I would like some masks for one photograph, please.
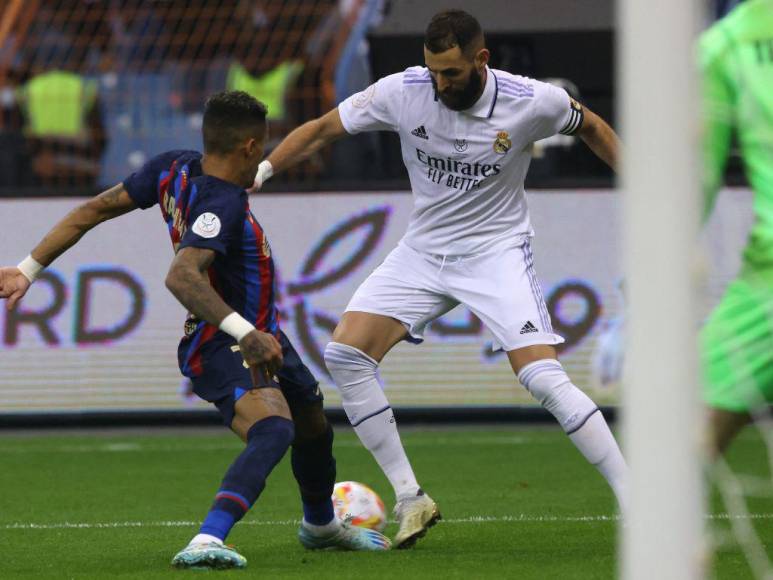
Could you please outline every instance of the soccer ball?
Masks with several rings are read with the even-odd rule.
[[[336,515],[340,520],[348,521],[354,525],[375,530],[380,532],[385,528],[387,521],[384,503],[376,492],[366,485],[351,481],[335,483],[332,498]]]

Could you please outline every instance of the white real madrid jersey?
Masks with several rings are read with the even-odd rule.
[[[413,67],[379,80],[365,90],[346,99],[337,107],[344,127],[350,135],[365,131],[387,130],[399,133],[404,163],[408,171],[414,198],[414,207],[404,241],[415,250],[440,255],[466,255],[478,253],[502,243],[515,244],[533,234],[524,193],[524,180],[530,161],[531,143],[558,133],[572,134],[582,123],[582,109],[564,90],[552,85],[487,67],[485,86],[481,97],[470,109],[460,112],[449,109],[437,97],[427,68]]]

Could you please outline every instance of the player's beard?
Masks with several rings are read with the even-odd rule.
[[[467,84],[464,88],[456,90],[448,89],[444,92],[438,91],[436,82],[433,77],[432,81],[438,96],[442,103],[450,109],[457,111],[462,111],[468,109],[473,106],[480,96],[483,83],[482,76],[477,69],[472,68],[471,74]]]

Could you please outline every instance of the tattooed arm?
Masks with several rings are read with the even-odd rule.
[[[43,239],[31,252],[31,258],[43,267],[50,265],[54,260],[71,247],[87,232],[100,223],[127,213],[137,207],[123,186],[119,184],[78,206],[70,212],[50,230]],[[21,272],[18,267],[1,267],[0,272],[0,299],[8,299],[7,308],[12,309],[17,301],[24,296],[31,284],[30,279]]]
[[[182,305],[198,318],[219,327],[225,318],[234,312],[213,289],[209,281],[208,270],[215,258],[215,250],[188,246],[183,248],[176,254],[166,278],[166,286]],[[282,367],[282,350],[277,340],[271,335],[255,329],[239,341],[242,356],[247,364],[265,367],[272,375]]]
[[[54,226],[37,246],[31,252],[32,257],[43,266],[48,266],[59,256],[76,243],[86,233],[98,224],[126,213],[137,208],[121,183],[80,205],[67,214],[61,221]]]
[[[215,258],[215,251],[208,249],[192,247],[184,247],[177,253],[171,265],[166,278],[166,286],[179,302],[191,313],[198,318],[218,327],[223,319],[233,311],[214,290],[209,282],[208,271]]]

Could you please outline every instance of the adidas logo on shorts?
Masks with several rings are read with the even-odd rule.
[[[415,136],[423,139],[428,140],[429,138],[424,126],[423,125],[419,127],[418,127],[411,132],[411,134]]]
[[[531,321],[527,321],[520,331],[520,334],[524,334],[528,333],[539,332],[537,328],[533,325]]]

